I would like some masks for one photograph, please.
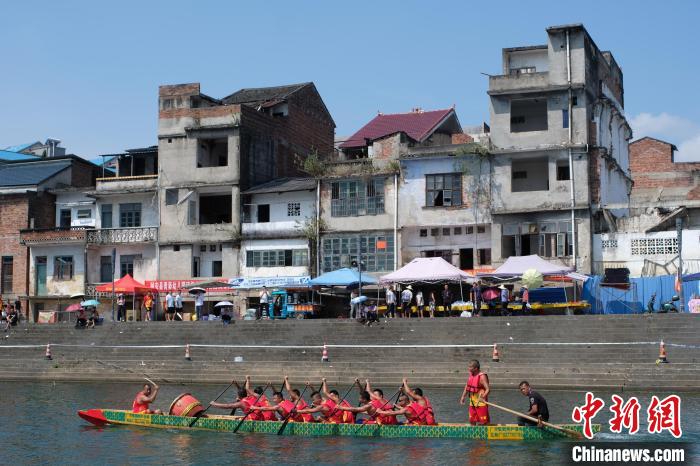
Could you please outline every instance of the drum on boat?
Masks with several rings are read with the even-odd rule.
[[[194,417],[201,413],[204,409],[199,401],[189,393],[183,393],[176,398],[170,406],[169,411],[169,415],[180,416],[185,416]]]

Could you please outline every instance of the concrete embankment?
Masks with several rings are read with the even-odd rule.
[[[499,317],[463,319],[459,318],[388,320],[370,328],[348,320],[237,321],[228,326],[212,322],[153,322],[107,323],[95,329],[75,329],[67,324],[47,325],[21,325],[0,336],[0,379],[5,380],[61,380],[130,382],[143,380],[143,373],[156,380],[174,383],[221,383],[250,374],[256,382],[279,384],[285,373],[298,385],[308,380],[315,383],[325,376],[333,384],[351,382],[355,377],[368,378],[383,386],[398,386],[404,376],[418,386],[460,386],[465,382],[467,360],[479,359],[496,387],[513,387],[525,378],[539,388],[566,389],[608,389],[615,390],[659,388],[681,391],[700,391],[700,316],[685,314],[656,315]],[[657,364],[660,340],[665,341],[669,364]],[[322,344],[328,343],[330,363],[321,362]],[[497,342],[501,362],[492,362],[492,346]],[[45,359],[45,345],[51,344],[52,360]],[[190,344],[191,360],[185,360],[185,344]]]

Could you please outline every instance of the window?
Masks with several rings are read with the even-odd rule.
[[[297,217],[301,215],[301,212],[300,203],[296,202],[294,203],[288,203],[287,206],[287,216],[290,217]]]
[[[188,225],[196,225],[197,207],[196,202],[195,200],[192,200],[188,201],[188,209],[187,213],[188,219]]]
[[[478,225],[477,228],[477,233],[485,233],[486,229],[484,225]]]
[[[615,249],[618,247],[618,243],[616,239],[609,239],[607,240],[602,240],[601,247],[602,245],[602,249]]]
[[[73,278],[74,270],[73,256],[56,256],[54,259],[54,280],[69,280]]]
[[[232,194],[220,195],[201,194],[199,200],[199,224],[208,224],[231,223],[232,219]]]
[[[426,206],[456,206],[461,205],[462,201],[461,173],[448,174],[426,175]]]
[[[522,100],[515,100],[511,101],[511,132],[545,131],[548,129],[547,114],[547,103],[546,99],[524,99]]]
[[[491,249],[489,248],[485,248],[483,249],[479,249],[477,250],[477,254],[478,264],[481,265],[490,265],[491,263]]]
[[[206,252],[207,248],[206,245],[200,245],[200,252]]]
[[[511,181],[511,192],[545,191],[549,189],[549,178],[548,180],[549,160],[545,157],[526,160],[513,160],[511,167],[512,178]]]
[[[270,222],[270,205],[268,204],[259,204],[257,207],[257,221],[260,223],[265,223]]]
[[[384,178],[376,178],[368,181],[360,180],[353,180],[333,182],[331,186],[331,216],[336,217],[342,217],[384,214]]]
[[[631,244],[631,255],[661,255],[678,254],[678,247],[677,238],[673,237],[674,238],[648,238],[632,239]]]
[[[569,255],[571,237],[565,232],[559,233],[541,233],[539,236],[539,255],[546,257],[561,257]]]
[[[469,235],[473,234],[474,232],[474,228],[473,226],[470,226],[466,227],[466,234]]]
[[[200,275],[200,258],[195,256],[192,261],[192,277],[199,277]]]
[[[512,75],[529,74],[536,73],[536,67],[534,66],[526,66],[528,67],[512,68],[510,70],[510,74]]]
[[[176,205],[178,201],[178,189],[166,189],[165,194],[165,205],[168,206],[172,205]]]
[[[61,209],[60,212],[59,227],[62,228],[70,228],[71,224],[71,210],[69,209]]]
[[[113,268],[112,263],[111,256],[100,256],[100,282],[102,283],[111,282],[113,279],[112,272],[113,274]]]
[[[142,259],[140,254],[138,255],[121,255],[119,260],[120,264],[120,278],[128,274],[133,277],[134,273],[134,265],[135,261]]]
[[[88,219],[92,218],[92,211],[89,209],[79,209],[77,212],[77,218],[80,219]]]
[[[330,237],[323,237],[321,256],[323,273],[343,267],[350,267],[353,260],[357,260],[361,252],[365,266],[363,270],[370,272],[382,272],[394,269],[394,257],[393,253],[394,241],[392,232],[381,232],[376,233]]]
[[[419,236],[422,237],[427,237],[427,229],[420,229],[419,232]]]
[[[112,219],[112,204],[101,204],[101,228],[112,228],[113,224]]]
[[[442,229],[442,235],[445,236],[449,236],[451,232],[451,229],[448,227]]]
[[[561,162],[557,162],[557,180],[559,181],[563,181],[570,180],[570,171],[568,161],[559,161]]]
[[[173,245],[173,251],[175,252],[179,252],[180,250],[180,245]]]
[[[452,250],[430,250],[426,251],[422,251],[421,254],[424,257],[441,257],[449,263],[452,263]]]
[[[462,228],[460,227],[454,227],[453,232],[454,235],[461,235],[462,233]]]
[[[572,99],[572,106],[576,106],[577,104],[577,96],[573,96]]]
[[[120,213],[120,227],[124,228],[127,227],[141,227],[141,203],[123,203],[119,205]]]
[[[209,251],[212,252],[216,252],[217,249],[215,244],[211,244],[213,245],[209,245]]]
[[[439,236],[439,229],[437,228],[431,228],[430,231],[430,235],[436,237],[434,236]]]
[[[297,266],[301,267],[308,266],[308,251],[305,249],[288,249],[286,250],[269,250],[247,251],[246,256],[246,267],[274,267]]]
[[[212,261],[212,276],[215,277],[219,277],[223,276],[222,267],[222,261],[218,260],[220,261]]]
[[[564,128],[568,128],[569,126],[569,114],[568,109],[562,109],[562,127]]]
[[[219,138],[217,139],[201,139],[198,141],[197,156],[197,168],[218,167],[228,166],[228,142],[227,138]]]
[[[13,256],[2,256],[2,264],[0,288],[0,293],[12,293],[13,289]]]

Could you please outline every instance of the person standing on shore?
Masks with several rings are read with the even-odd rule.
[[[118,293],[117,298],[117,320],[120,321],[125,321],[126,319],[126,302],[125,297],[123,293]]]
[[[386,305],[387,307],[386,316],[393,318],[395,317],[396,305],[396,296],[393,290],[392,285],[386,288]]]
[[[451,291],[449,289],[449,285],[445,283],[442,293],[443,307],[445,312],[448,317],[451,315],[451,308],[453,300]]]
[[[356,290],[352,290],[350,294],[350,307],[349,318],[351,319],[355,319],[359,317],[359,311],[358,313],[359,303],[352,302],[354,301],[353,300],[358,297],[358,293]]]
[[[482,284],[478,281],[474,283],[472,290],[472,300],[474,307],[474,315],[478,316],[482,316],[481,305],[483,301],[481,285]]]
[[[267,316],[270,295],[265,285],[262,289],[259,296],[259,304],[258,311],[256,314],[256,320],[261,320],[263,316]]]
[[[413,297],[412,286],[408,285],[401,293],[401,317],[406,318],[411,318],[411,304]]]
[[[179,317],[180,320],[184,319],[183,318],[183,303],[181,293],[179,290],[174,297],[175,311],[175,315]]]
[[[509,291],[502,283],[499,287],[500,293],[501,315],[506,316],[511,315],[508,307],[509,299]]]
[[[204,302],[204,295],[202,292],[198,292],[195,296],[195,306],[196,316],[197,320],[201,320],[203,312]]]
[[[425,305],[423,293],[422,291],[418,290],[415,296],[416,301],[416,305],[418,312],[419,318],[423,318],[425,316],[423,315],[424,311]]]
[[[166,311],[166,321],[173,321],[175,312],[174,298],[171,292],[169,290],[165,297]]]
[[[436,297],[436,296],[434,291],[430,291],[430,295],[428,305],[430,318],[434,318],[435,316],[436,302],[437,304]]]
[[[154,301],[153,297],[152,292],[149,291],[144,298],[144,302],[143,302],[145,310],[145,319],[146,321],[150,321],[152,320],[152,316],[151,311],[153,307],[153,303]]]
[[[471,360],[468,366],[469,376],[460,400],[460,404],[464,405],[467,398],[469,399],[469,421],[471,425],[486,425],[490,423],[490,419],[488,407],[484,402],[488,400],[488,396],[490,389],[488,375],[480,370],[480,364],[478,360]]]

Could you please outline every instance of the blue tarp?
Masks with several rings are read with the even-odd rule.
[[[530,290],[529,295],[529,301],[532,303],[563,303],[567,302],[566,289],[562,287],[548,287],[544,288],[538,288]]]
[[[601,285],[602,276],[593,276],[584,283],[582,297],[591,304],[591,313],[600,314],[621,314],[646,312],[647,303],[654,292],[656,293],[655,310],[658,310],[662,302],[669,301],[676,292],[674,288],[675,276],[667,275],[665,276],[630,278],[630,287],[625,290]],[[677,301],[675,306],[680,307]]]
[[[314,286],[355,286],[360,282],[359,272],[356,270],[348,268],[343,268],[323,274],[309,281],[308,284]],[[377,284],[377,279],[371,276],[366,273],[362,273],[362,285],[372,285]]]

